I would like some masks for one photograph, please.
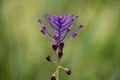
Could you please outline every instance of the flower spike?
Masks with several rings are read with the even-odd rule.
[[[53,75],[52,73],[51,80],[59,80],[59,69],[63,69],[66,73],[66,74],[70,75],[71,74],[71,70],[67,68],[65,68],[61,66],[60,65],[61,60],[63,56],[63,53],[64,45],[69,42],[77,36],[78,32],[83,26],[83,24],[80,24],[77,29],[77,30],[72,31],[72,29],[74,26],[79,16],[75,16],[74,14],[68,15],[69,14],[62,15],[64,16],[58,15],[59,16],[53,15],[53,16],[48,13],[49,14],[45,14],[45,17],[49,24],[50,24],[51,28],[52,29],[50,29],[44,25],[41,19],[38,20],[38,21],[42,27],[42,29],[40,31],[46,38],[52,42],[53,42],[52,47],[52,48],[55,53],[56,58],[55,58],[56,60],[54,61],[52,57],[48,55],[46,58],[47,61],[51,62],[56,64],[56,71],[54,73]],[[66,40],[68,41],[63,41],[69,36],[70,36],[70,39]]]

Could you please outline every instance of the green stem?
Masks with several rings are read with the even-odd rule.
[[[61,66],[58,67],[64,70],[67,69],[65,67]]]
[[[57,58],[56,69],[56,80],[59,80],[59,72],[60,60],[58,57],[58,56],[57,54]],[[60,46],[58,49],[58,53],[60,50]]]
[[[59,64],[60,62],[58,58],[56,68],[56,80],[59,80]]]

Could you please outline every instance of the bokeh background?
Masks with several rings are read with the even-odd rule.
[[[40,32],[41,27],[39,23],[38,24],[38,19],[41,18],[45,24],[49,27],[50,27],[46,20],[45,20],[44,16],[46,13],[50,13],[54,15],[58,15],[71,14],[79,15],[79,19],[78,19],[75,27],[78,28],[77,27],[80,23],[84,24],[84,28],[79,31],[78,36],[69,43],[65,45],[64,54],[61,64],[65,67],[71,68],[73,73],[69,76],[65,74],[61,69],[60,74],[60,80],[120,80],[120,0],[0,0],[0,80],[50,80],[51,75],[55,70],[55,65],[50,63],[45,60],[46,55],[53,55],[53,52],[51,48],[51,44],[53,44],[44,37]]]

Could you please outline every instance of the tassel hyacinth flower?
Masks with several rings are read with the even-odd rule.
[[[80,24],[76,30],[72,32],[71,31],[72,27],[75,25],[76,21],[78,18],[78,16],[70,15],[66,15],[68,14],[61,16],[51,16],[50,14],[46,14],[45,17],[51,26],[52,28],[52,30],[48,29],[48,27],[46,27],[43,23],[41,19],[40,19],[37,21],[41,24],[42,28],[40,31],[42,34],[46,36],[46,38],[52,42],[53,42],[52,48],[55,53],[55,54],[57,58],[56,62],[55,60],[54,62],[51,56],[47,56],[46,58],[49,62],[53,62],[56,63],[56,70],[51,77],[51,80],[59,80],[59,71],[60,67],[62,69],[69,75],[71,74],[71,70],[67,68],[62,67],[60,66],[60,62],[62,58],[63,54],[63,49],[65,44],[70,41],[77,36],[77,32],[83,27],[83,24]],[[69,37],[71,38],[66,41],[63,40],[68,37]]]

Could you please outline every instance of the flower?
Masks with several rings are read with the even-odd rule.
[[[51,80],[55,80],[59,78],[58,76],[59,74],[59,68],[63,69],[66,73],[66,74],[70,75],[71,74],[71,70],[67,68],[65,68],[59,65],[60,62],[63,56],[63,50],[65,43],[70,41],[77,36],[78,29],[79,31],[83,26],[83,24],[80,24],[77,29],[72,32],[71,31],[72,27],[75,25],[76,21],[78,18],[78,16],[70,15],[66,15],[68,14],[61,16],[51,16],[50,14],[46,14],[45,16],[50,25],[51,25],[52,29],[53,30],[48,29],[43,23],[41,19],[40,19],[37,21],[41,24],[42,28],[40,31],[42,34],[46,36],[46,38],[55,43],[52,45],[53,52],[54,51],[57,58],[56,57],[56,61],[54,61],[50,55],[49,55],[46,57],[47,61],[56,63],[57,67],[56,65],[56,71],[54,73],[53,75],[52,73]],[[70,40],[69,38],[68,41],[64,42],[66,41],[63,41],[64,39],[68,37],[69,36],[70,36]]]
[[[53,29],[54,30],[50,30],[44,25],[43,24],[41,19],[38,20],[41,25],[42,25],[42,29],[39,31],[44,35],[51,41],[57,44],[57,45],[61,43],[66,37],[71,36],[71,38],[67,41],[69,41],[76,37],[77,35],[78,30],[80,30],[83,26],[83,24],[80,24],[77,30],[76,30],[71,33],[69,33],[71,29],[75,24],[76,23],[76,19],[78,19],[78,16],[70,15],[56,16],[51,16],[50,14],[46,14],[45,16],[47,20]]]

